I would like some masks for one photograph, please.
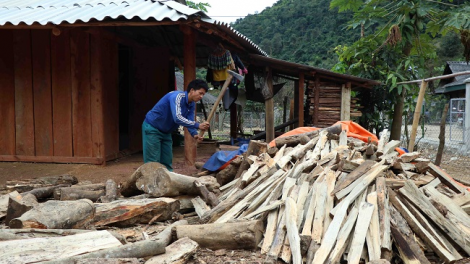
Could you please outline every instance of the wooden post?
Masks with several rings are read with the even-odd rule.
[[[341,115],[340,119],[343,121],[344,121],[350,120],[350,114],[351,90],[351,84],[349,81],[345,86],[343,83],[341,90]]]
[[[235,103],[232,103],[231,107],[230,105],[230,136],[234,139],[238,138],[237,137],[237,106]]]
[[[436,158],[434,164],[440,166],[440,165],[442,158],[443,151],[445,144],[445,126],[447,114],[448,112],[449,104],[446,104],[443,111],[440,124],[440,132],[438,137],[439,139],[439,143],[438,150],[436,156]]]
[[[196,34],[190,27],[182,25],[180,28],[184,34],[184,89],[186,89],[189,83],[196,78]],[[188,128],[184,128],[184,139],[185,161],[186,165],[190,166],[194,166],[197,154],[196,142],[187,129]]]
[[[317,77],[315,78],[314,97],[314,110],[313,121],[313,125],[316,126],[318,125],[319,117],[319,110],[320,92],[320,81],[319,77]]]
[[[421,110],[426,89],[428,84],[424,79],[421,83],[420,89],[415,110],[412,127],[409,145],[408,146],[408,150],[413,152],[417,131],[417,129],[419,121],[421,114]]]
[[[288,98],[289,97],[285,96],[283,102],[283,123],[286,123],[287,121],[287,104]],[[281,131],[285,132],[285,128]]]
[[[265,124],[266,138],[266,142],[270,142],[271,141],[275,138],[274,123],[274,100],[272,96],[268,99],[265,102]],[[267,73],[266,84],[272,95],[273,93],[272,72],[271,68],[267,67]]]
[[[300,127],[304,126],[304,90],[305,82],[304,73],[300,73],[299,75],[298,94],[298,106],[297,104],[298,110],[298,116],[299,120],[298,123],[298,127]]]

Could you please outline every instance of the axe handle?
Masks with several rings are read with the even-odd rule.
[[[224,83],[222,88],[209,114],[206,121],[209,122],[210,122],[220,102],[230,83],[233,77],[232,75],[228,74],[227,78]],[[199,135],[200,136],[202,137],[204,135],[205,131],[206,130],[200,130]]]

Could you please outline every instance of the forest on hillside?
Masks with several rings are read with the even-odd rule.
[[[335,52],[335,48],[339,45],[350,45],[361,37],[361,27],[353,28],[348,25],[353,18],[353,12],[349,11],[339,13],[337,8],[330,9],[330,0],[280,0],[272,6],[257,14],[247,16],[234,22],[231,26],[249,38],[258,45],[272,57],[293,62],[304,64],[326,69],[330,69],[337,63],[338,57]],[[449,34],[444,37],[435,39],[435,44],[437,55],[435,66],[441,68],[447,60],[462,60],[463,48],[457,34]],[[365,34],[371,34],[382,25],[377,24],[365,28]],[[451,1],[455,4],[460,4],[467,1]]]

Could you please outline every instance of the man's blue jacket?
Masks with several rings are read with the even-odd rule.
[[[157,129],[164,133],[170,133],[178,128],[179,125],[186,127],[192,136],[196,135],[200,124],[194,121],[195,106],[195,102],[188,103],[188,93],[186,92],[174,91],[167,94],[162,98],[158,102],[146,115],[145,121]]]

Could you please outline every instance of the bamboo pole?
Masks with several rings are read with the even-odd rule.
[[[417,128],[419,123],[419,119],[421,115],[421,110],[426,89],[428,84],[424,79],[421,83],[417,102],[414,115],[413,122],[410,139],[408,146],[408,150],[413,151],[417,132]]]

